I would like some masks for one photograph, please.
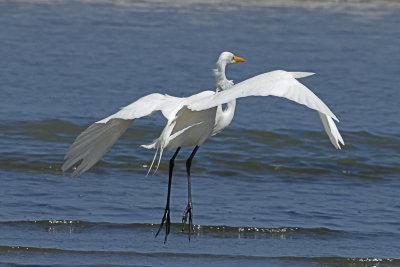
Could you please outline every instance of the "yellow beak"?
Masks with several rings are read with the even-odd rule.
[[[235,56],[232,58],[236,61],[234,62],[245,62],[246,60],[245,59],[240,57]]]

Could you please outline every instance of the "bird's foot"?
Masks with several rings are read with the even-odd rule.
[[[188,234],[189,242],[191,238],[191,234],[193,230],[193,211],[192,204],[193,203],[189,202],[183,214],[182,219],[182,233],[185,229],[185,223],[186,225],[188,218],[189,220],[189,225]]]
[[[165,224],[165,232],[164,245],[167,241],[167,239],[169,232],[170,234],[170,223],[171,225],[170,217],[170,211],[169,207],[166,207],[164,213],[164,215],[162,219],[161,223],[157,232],[155,236],[156,238]]]

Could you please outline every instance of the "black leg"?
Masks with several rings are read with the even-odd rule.
[[[156,237],[157,237],[161,230],[165,222],[166,232],[164,242],[165,243],[167,242],[167,238],[170,231],[170,223],[171,225],[170,218],[170,196],[171,190],[172,176],[174,165],[174,161],[177,155],[181,148],[179,146],[176,151],[170,160],[169,167],[169,175],[168,188],[167,201],[165,211],[159,228],[155,236]]]
[[[189,227],[188,231],[189,241],[190,241],[193,228],[193,209],[192,205],[191,188],[191,181],[190,172],[191,164],[192,160],[200,146],[196,146],[186,162],[187,175],[188,181],[188,203],[183,215],[182,220],[183,228],[182,226],[182,231],[184,231],[185,225],[187,221],[187,220],[189,216]]]

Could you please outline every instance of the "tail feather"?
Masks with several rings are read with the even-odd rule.
[[[161,160],[163,152],[164,149],[162,148],[160,148],[160,150],[158,162],[157,166],[154,171],[153,174],[154,176],[157,171],[159,167]]]
[[[157,156],[159,148],[158,150],[158,146],[156,149],[156,151],[154,155],[153,159],[146,175],[147,176],[148,176],[152,168]]]

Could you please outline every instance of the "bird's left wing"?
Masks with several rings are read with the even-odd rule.
[[[336,149],[341,149],[340,142],[343,146],[344,145],[344,141],[335,124],[332,118],[320,112],[318,112],[318,114],[320,118],[324,128],[331,142]]]
[[[318,111],[331,117],[338,121],[336,117],[326,105],[310,90],[295,79],[305,77],[315,74],[314,73],[296,72],[288,72],[281,70],[277,70],[252,77],[233,86],[228,90],[219,92],[205,98],[187,107],[195,111],[203,110],[226,103],[235,99],[250,96],[272,96],[283,97]]]
[[[288,72],[280,70],[270,72],[258,75],[237,84],[228,90],[222,91],[206,97],[195,103],[187,107],[190,109],[196,111],[203,110],[226,103],[235,99],[250,96],[274,96],[286,98],[306,106],[319,112],[320,117],[326,131],[332,143],[336,148],[340,148],[339,143],[345,144],[332,119],[338,120],[337,118],[321,99],[320,99],[310,90],[295,79],[306,77],[314,74],[315,73],[299,72]]]
[[[93,166],[113,145],[126,130],[135,119],[150,115],[157,111],[161,111],[166,118],[168,118],[182,99],[176,97],[154,93],[141,98],[112,115],[95,123],[90,126],[78,136],[70,147],[68,152],[65,157],[65,161],[61,168],[64,172],[79,162],[71,176],[79,176]]]

